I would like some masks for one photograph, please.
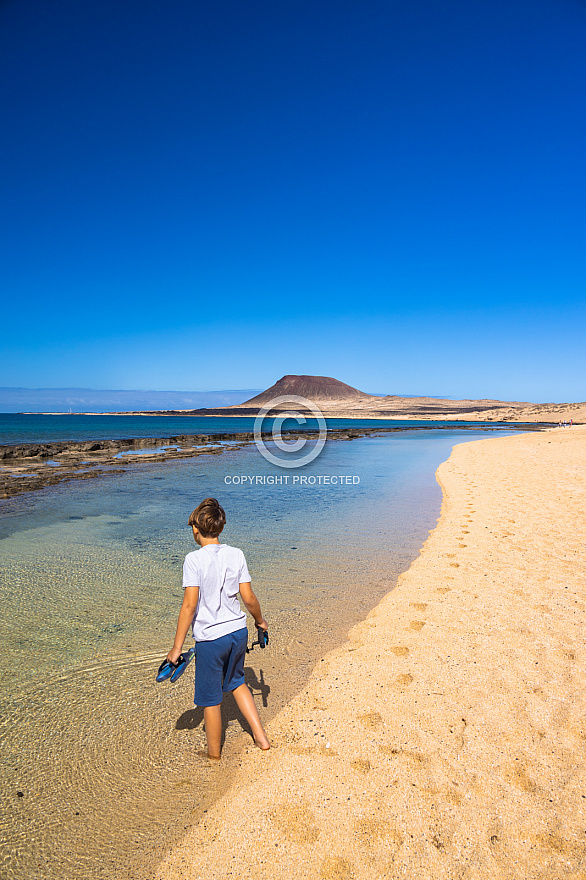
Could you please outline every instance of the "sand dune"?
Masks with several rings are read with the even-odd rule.
[[[586,428],[572,428],[460,444],[437,472],[445,493],[442,516],[418,558],[366,621],[352,629],[349,641],[320,662],[306,688],[269,725],[274,748],[266,755],[249,747],[230,790],[159,867],[159,880],[215,877],[339,880],[410,877],[418,880],[586,878],[586,593],[585,570]],[[223,767],[209,766],[210,782]]]
[[[326,417],[351,418],[429,419],[475,421],[505,421],[529,423],[554,423],[573,420],[577,424],[586,423],[586,403],[546,403],[542,404],[485,400],[443,400],[432,398],[399,398],[386,397],[352,402],[343,399],[316,401]]]

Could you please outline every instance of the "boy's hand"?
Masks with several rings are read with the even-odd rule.
[[[167,660],[172,663],[176,664],[182,652],[182,648],[177,648],[173,647],[167,655]]]
[[[258,644],[261,649],[263,649],[268,645],[269,641],[268,628],[266,622],[263,617],[263,622],[264,626],[260,624],[256,624],[258,642],[253,644]]]
[[[266,631],[268,629],[268,625],[265,619],[263,618],[260,623],[256,623],[257,628],[261,628]]]

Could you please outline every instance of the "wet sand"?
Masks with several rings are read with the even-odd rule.
[[[155,875],[160,880],[219,877],[341,880],[410,877],[420,880],[516,878],[586,878],[586,521],[586,427],[461,443],[437,472],[444,494],[441,518],[418,558],[366,620],[352,629],[348,642],[326,655],[303,690],[268,725],[273,747],[267,754],[248,746],[231,787],[167,857]],[[224,771],[221,764],[206,767],[211,785]],[[173,809],[188,810],[188,802],[178,798]]]

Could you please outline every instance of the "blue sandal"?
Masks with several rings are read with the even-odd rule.
[[[186,653],[180,655],[175,669],[172,673],[170,680],[172,684],[177,681],[185,671],[190,662],[194,659],[196,651],[195,646]]]
[[[195,655],[195,647],[190,649],[187,653],[182,653],[179,657],[176,663],[173,663],[166,658],[162,662],[157,672],[156,681],[160,683],[170,678],[173,684],[181,676]]]

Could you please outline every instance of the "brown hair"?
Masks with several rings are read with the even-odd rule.
[[[219,536],[225,526],[226,520],[225,512],[219,503],[216,498],[205,498],[191,514],[188,521],[190,526],[195,526],[203,537],[208,538],[214,538]]]

